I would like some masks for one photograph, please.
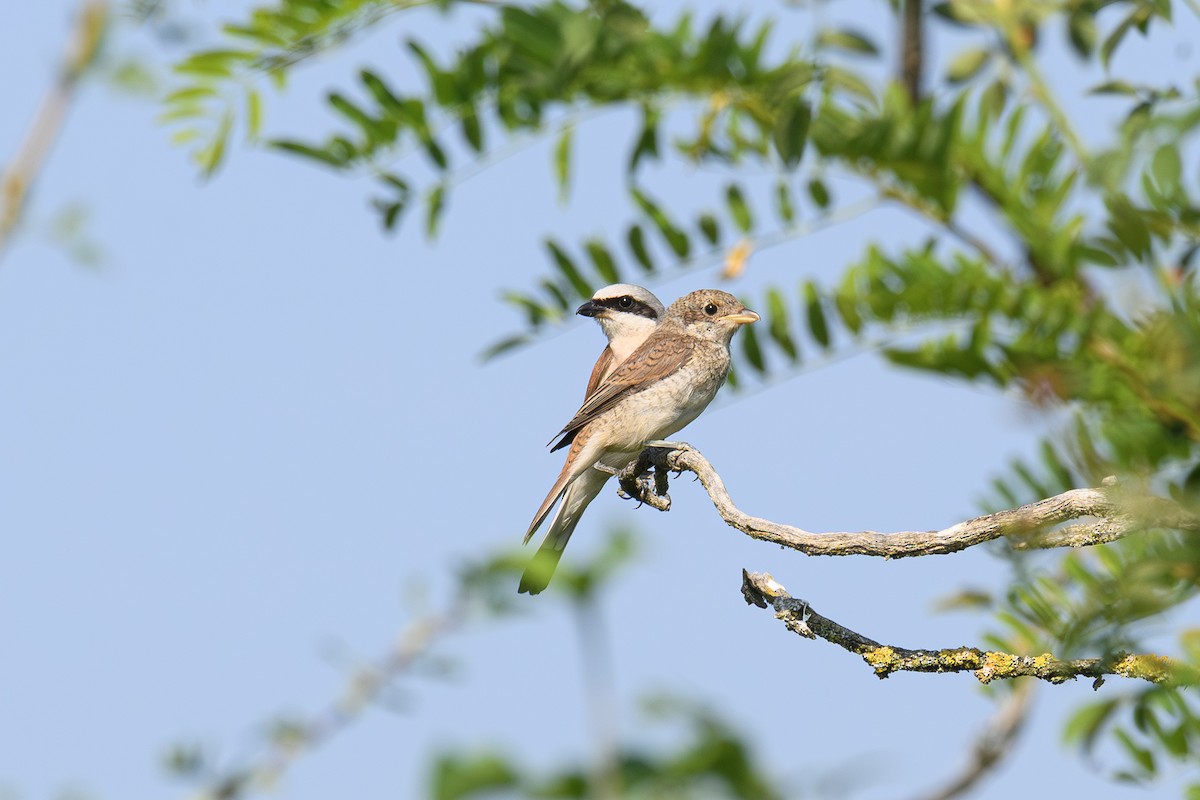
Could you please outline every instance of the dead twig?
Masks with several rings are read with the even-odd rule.
[[[767,573],[750,573],[743,570],[742,593],[748,603],[763,608],[772,608],[788,629],[806,638],[824,639],[860,656],[881,679],[901,671],[930,673],[971,672],[983,685],[995,680],[1034,677],[1055,684],[1081,677],[1092,678],[1094,689],[1102,685],[1104,676],[1111,675],[1140,679],[1150,682],[1193,685],[1199,681],[1196,671],[1159,655],[1118,653],[1103,658],[1060,660],[1048,653],[1035,656],[1025,656],[967,647],[940,649],[910,649],[881,644],[818,614],[807,602],[793,597]]]
[[[1167,498],[1125,492],[1110,478],[1103,487],[1076,489],[1020,507],[973,518],[941,530],[882,533],[873,531],[815,533],[745,514],[733,503],[719,474],[707,459],[688,444],[674,448],[654,447],[645,449],[638,460],[621,472],[624,493],[650,505],[666,496],[652,491],[645,476],[650,470],[695,473],[725,523],[752,537],[813,555],[841,556],[858,555],[897,558],[954,553],[988,541],[1004,538],[1016,550],[1088,546],[1112,541],[1133,533],[1155,528],[1200,531],[1200,517]],[[1095,519],[1057,528],[1062,522],[1090,517]]]

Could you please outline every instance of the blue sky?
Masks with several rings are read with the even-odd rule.
[[[199,741],[230,760],[254,753],[264,721],[318,710],[344,690],[348,672],[328,658],[330,648],[367,660],[383,654],[413,615],[413,586],[422,586],[432,606],[445,602],[457,564],[516,542],[561,464],[542,445],[574,410],[603,338],[589,322],[497,362],[481,366],[477,353],[520,321],[497,300],[503,287],[526,287],[547,268],[539,239],[616,233],[626,220],[621,168],[631,115],[608,114],[579,130],[573,202],[556,204],[547,146],[528,147],[471,180],[454,195],[439,240],[429,244],[414,224],[386,237],[367,203],[370,187],[273,154],[239,148],[217,179],[203,183],[156,122],[154,105],[90,84],[81,95],[37,188],[25,233],[0,266],[0,532],[1,537],[0,797],[50,798],[72,788],[99,799],[187,796],[158,764],[171,742]],[[788,634],[769,614],[745,606],[738,592],[740,569],[766,570],[825,614],[873,638],[915,647],[980,643],[978,619],[932,612],[934,600],[965,587],[998,585],[1002,565],[985,551],[906,561],[809,558],[751,541],[723,524],[697,485],[675,483],[670,514],[635,508],[606,491],[590,508],[566,558],[582,557],[612,525],[633,526],[645,557],[613,583],[602,608],[613,638],[619,729],[631,741],[670,741],[639,714],[637,698],[661,690],[711,703],[758,744],[767,767],[798,791],[847,766],[862,783],[854,797],[891,798],[930,789],[956,770],[992,706],[970,676],[873,676],[854,655]],[[743,510],[815,530],[936,528],[966,518],[1007,459],[1030,454],[1046,422],[1015,398],[898,372],[870,353],[814,370],[769,391],[722,401],[680,435],[712,460]],[[405,679],[405,713],[371,710],[344,734],[296,763],[279,788],[288,799],[419,797],[430,755],[443,747],[501,747],[547,770],[589,749],[576,635],[564,605],[549,594],[529,600],[522,619],[459,632],[438,649],[459,663],[451,681]],[[1065,713],[1095,696],[1087,682],[1044,688],[1029,731],[981,799],[1039,794],[1144,799],[1148,792],[1110,784],[1058,743]],[[1,159],[13,152],[52,74],[74,3],[34,3],[20,24],[0,27]],[[887,210],[755,257],[738,292],[834,276],[868,239],[895,246],[923,233],[904,213]],[[322,135],[331,127],[319,97],[365,63],[406,76],[394,26],[355,49],[302,71],[286,97],[268,101],[268,130]],[[42,234],[55,214],[78,203],[104,258],[84,268]],[[722,177],[671,167],[653,175],[661,197],[683,204]],[[713,269],[652,287],[666,300],[719,281]],[[227,18],[245,3],[184,4],[191,19]],[[453,26],[415,16],[412,29],[445,44]],[[1193,68],[1194,55],[1176,50],[1151,57]],[[534,690],[557,697],[554,708],[530,710]],[[1053,49],[1047,70],[1063,76],[1071,63]],[[787,25],[803,28],[805,16],[781,10]]]

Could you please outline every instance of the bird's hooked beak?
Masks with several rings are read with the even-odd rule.
[[[591,317],[597,317],[606,309],[593,300],[589,300],[578,307],[576,314]]]
[[[728,321],[739,325],[753,323],[758,321],[762,318],[757,313],[751,310],[743,308],[740,312],[724,315],[719,318],[722,321]]]

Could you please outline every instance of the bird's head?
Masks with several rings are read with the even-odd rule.
[[[715,341],[728,341],[740,326],[758,321],[760,316],[749,309],[732,294],[711,288],[692,292],[676,300],[667,311],[667,318],[680,325],[691,334]]]
[[[646,329],[653,329],[665,314],[665,308],[655,295],[643,287],[629,284],[613,284],[600,289],[586,302],[577,309],[577,314],[595,318],[610,340],[637,331],[645,335]]]

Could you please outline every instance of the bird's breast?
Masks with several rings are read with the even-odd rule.
[[[646,441],[664,438],[678,431],[696,418],[710,403],[723,383],[729,367],[728,353],[700,350],[680,369],[656,382],[651,386],[622,400],[611,412],[611,442],[628,450],[639,451]]]

